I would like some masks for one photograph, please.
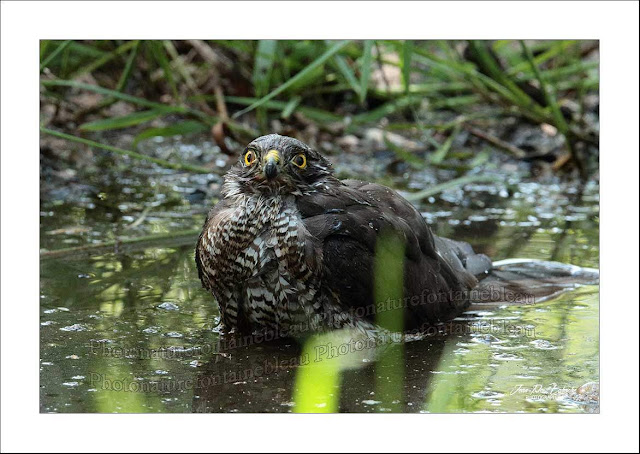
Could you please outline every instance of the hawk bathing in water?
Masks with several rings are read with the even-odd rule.
[[[319,330],[351,326],[367,328],[373,326],[378,305],[374,297],[374,261],[378,240],[386,233],[398,238],[404,251],[404,300],[409,302],[404,309],[404,328],[411,329],[448,320],[460,314],[469,304],[468,293],[477,283],[476,275],[481,275],[492,267],[488,257],[474,253],[469,245],[434,236],[421,214],[396,192],[382,185],[352,180],[339,181],[334,175],[328,160],[305,144],[293,138],[273,134],[258,138],[248,145],[237,164],[226,174],[221,200],[209,213],[196,247],[195,259],[202,285],[211,292],[219,304],[222,324],[225,329],[246,332],[273,330],[285,335],[296,330]]]

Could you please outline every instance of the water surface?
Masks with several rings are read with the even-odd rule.
[[[234,345],[218,334],[218,309],[199,281],[193,260],[194,230],[199,228],[221,182],[219,175],[193,176],[151,168],[132,169],[104,155],[101,171],[68,176],[42,175],[41,248],[45,250],[90,246],[99,242],[163,234],[174,237],[157,242],[134,244],[119,243],[104,250],[49,258],[44,253],[41,263],[40,321],[41,329],[40,387],[42,412],[284,412],[296,411],[409,412],[598,412],[597,385],[599,378],[599,308],[598,285],[583,286],[553,299],[532,305],[498,306],[468,313],[451,324],[448,334],[436,334],[416,340],[344,352],[351,338],[349,333],[335,333],[305,346],[291,340]],[[517,257],[552,260],[598,269],[598,187],[594,183],[583,188],[557,181],[541,183],[521,179],[515,174],[495,184],[469,185],[421,201],[417,204],[437,234],[466,241],[495,260]],[[399,176],[390,182],[407,192],[423,186],[433,176],[416,172]],[[206,146],[186,149],[196,157],[206,155]],[[227,158],[219,156],[210,164],[224,166]]]

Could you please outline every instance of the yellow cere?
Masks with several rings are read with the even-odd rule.
[[[272,149],[273,150],[269,150],[265,156],[265,161],[270,161],[268,160],[272,159],[277,163],[281,162],[280,161],[280,156],[278,150]]]

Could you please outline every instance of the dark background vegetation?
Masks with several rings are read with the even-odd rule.
[[[139,143],[155,136],[173,136],[209,132],[223,153],[237,154],[248,141],[264,133],[277,132],[301,138],[328,151],[357,149],[363,138],[378,142],[411,167],[440,166],[472,169],[485,161],[488,153],[498,152],[518,161],[533,163],[534,174],[541,168],[586,179],[598,173],[598,41],[271,41],[104,41],[42,41],[40,51],[43,153],[68,158],[61,142],[46,141],[52,136],[79,143],[82,137],[104,144],[85,143],[104,150],[117,134],[128,133],[126,143],[114,140],[126,150],[110,150],[140,159],[154,159],[135,153]],[[157,164],[204,173],[210,169],[175,155]]]

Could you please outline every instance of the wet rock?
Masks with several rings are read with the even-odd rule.
[[[420,143],[406,138],[399,134],[387,132],[381,129],[375,128],[371,128],[366,130],[364,135],[365,139],[380,148],[386,148],[385,139],[395,146],[396,146],[410,152],[424,148]]]
[[[72,324],[74,325],[66,326],[59,329],[62,331],[72,332],[81,331],[87,331],[88,329],[85,325],[79,324]]]
[[[595,382],[588,382],[577,388],[575,394],[572,394],[572,399],[583,402],[599,402],[599,383]]]

